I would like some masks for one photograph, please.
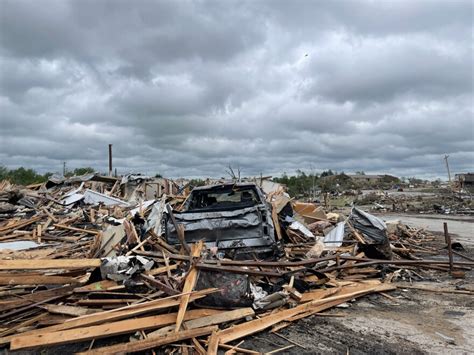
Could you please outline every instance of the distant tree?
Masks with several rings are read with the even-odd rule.
[[[81,167],[83,168],[78,168],[74,169],[74,175],[80,175],[91,174],[96,172],[94,168],[90,167]]]
[[[273,181],[283,184],[287,187],[288,193],[292,196],[296,196],[307,197],[314,196],[314,188],[319,180],[319,176],[314,173],[309,173],[309,174],[299,169],[296,171],[296,175],[292,176],[288,176],[286,172],[280,178],[276,177],[273,178]]]
[[[10,181],[11,183],[19,185],[26,185],[43,182],[47,180],[46,174],[44,175],[38,174],[35,170],[31,169],[27,169],[23,167],[16,169],[10,170],[7,168],[2,166],[0,169],[0,179],[3,180],[5,179]]]
[[[0,180],[4,180],[8,178],[8,172],[9,172],[8,168],[4,167],[5,166],[0,166]]]
[[[225,171],[231,178],[233,180],[235,180],[240,181],[241,177],[241,171],[239,166],[237,166],[236,171],[229,163],[229,165]]]
[[[326,171],[324,171],[321,173],[321,177],[331,176],[335,175],[333,171],[330,169]]]
[[[421,179],[414,177],[410,177],[412,178],[408,178],[408,181],[410,185],[419,185],[424,183],[425,182]]]
[[[192,190],[195,187],[203,186],[206,185],[206,181],[201,179],[193,179],[189,181],[188,185]]]
[[[356,171],[356,173],[354,174],[359,175],[366,175],[364,171]]]
[[[440,187],[441,183],[441,181],[439,178],[437,179],[433,181],[432,181],[431,185],[432,183],[432,186],[436,187]]]
[[[157,173],[156,175],[155,173],[155,178],[163,178],[163,176],[161,174]]]

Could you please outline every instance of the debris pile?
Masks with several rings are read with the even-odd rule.
[[[431,192],[403,192],[371,191],[364,194],[358,195],[354,202],[357,206],[370,206],[370,210],[382,212],[403,212],[427,214],[429,213],[436,214],[446,214],[469,215],[474,214],[474,200],[472,194],[467,191],[462,192],[448,189],[441,189]]]
[[[220,349],[233,353],[259,354],[257,350],[245,348],[241,341],[247,336],[269,328],[275,332],[298,320],[371,293],[384,293],[396,289],[396,281],[408,269],[420,276],[427,270],[460,273],[474,265],[472,260],[463,261],[445,260],[427,245],[434,237],[422,230],[416,230],[396,222],[387,222],[354,207],[349,216],[326,212],[317,205],[295,201],[279,186],[267,184],[266,194],[255,184],[232,183],[200,188],[188,194],[171,181],[136,175],[118,178],[90,175],[68,179],[54,178],[44,184],[23,188],[0,182],[0,345],[11,350],[35,349],[73,344],[84,353],[105,353],[136,352],[159,348],[182,353],[215,354]],[[424,259],[419,255],[432,254],[434,258]]]

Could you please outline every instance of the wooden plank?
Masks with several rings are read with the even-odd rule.
[[[86,315],[88,314],[97,313],[97,311],[83,307],[73,306],[62,305],[58,305],[46,304],[47,305],[43,305],[39,306],[39,307],[44,309],[53,314],[59,314],[77,317],[80,316]]]
[[[65,284],[76,284],[80,282],[73,277],[57,276],[38,276],[40,275],[25,276],[27,275],[17,276],[13,274],[10,276],[0,276],[0,285],[42,285]]]
[[[101,265],[101,259],[17,259],[15,260],[0,260],[0,270],[28,270],[51,269],[68,269],[91,268],[95,268]]]
[[[22,220],[17,223],[16,223],[9,225],[8,224],[1,227],[0,228],[0,233],[2,233],[8,231],[12,229],[17,229],[22,228],[26,226],[34,223],[40,220],[42,218],[39,216],[35,216],[37,217],[33,217],[25,221],[26,220]]]
[[[175,342],[209,334],[218,329],[217,326],[209,326],[207,327],[181,331],[178,333],[171,333],[165,337],[150,338],[129,343],[113,345],[108,347],[104,347],[77,354],[111,354],[135,352],[142,351]]]
[[[275,203],[272,203],[272,214],[271,214],[273,222],[277,237],[278,240],[282,240],[281,227],[279,221]]]
[[[170,205],[166,203],[166,207],[169,218],[170,217],[173,224],[175,228],[177,235],[178,238],[182,246],[186,253],[186,254],[190,255],[191,251],[185,240],[184,231],[184,226],[180,224],[181,225],[178,225],[175,218],[172,210]]]
[[[178,265],[174,264],[176,265],[170,265],[169,267],[165,266],[149,270],[150,271],[146,272],[147,275],[154,276],[162,273],[166,273],[169,271],[176,270]],[[164,259],[167,260],[167,259],[168,258]]]
[[[191,264],[191,268],[186,278],[185,283],[183,287],[183,293],[187,293],[181,297],[181,301],[179,306],[178,315],[176,322],[175,332],[179,331],[186,311],[190,296],[188,292],[191,292],[195,286],[197,279],[198,274],[198,270]],[[202,240],[192,246],[192,257],[198,257],[201,255],[201,251],[205,243]]]
[[[25,321],[18,324],[0,333],[0,337],[4,337],[5,336],[16,332],[17,330],[35,323],[43,318],[49,314],[47,313],[42,313],[38,315]]]
[[[87,233],[89,234],[96,235],[100,234],[100,231],[95,230],[79,229],[81,228],[71,227],[66,225],[60,224],[54,224],[54,226],[61,229],[65,229],[83,233]]]
[[[168,286],[152,277],[142,273],[140,276],[142,278],[146,281],[147,281],[153,286],[154,286],[168,295],[175,295],[181,293],[169,287]]]
[[[117,281],[107,280],[102,280],[104,281],[99,281],[85,286],[76,288],[74,289],[74,293],[80,293],[99,292],[112,290],[123,289],[126,287],[122,285],[118,285]]]
[[[8,303],[8,305],[2,304],[2,312],[6,312],[8,310],[20,307],[44,300],[55,296],[64,295],[73,290],[73,286],[67,286],[65,287],[48,290],[35,292],[31,294],[22,295],[20,299]],[[4,313],[0,314],[0,319],[1,319]]]
[[[134,319],[130,319],[98,325],[40,334],[34,335],[21,335],[14,337],[11,341],[10,350],[29,349],[41,346],[48,346],[65,344],[101,338],[123,334],[132,333],[136,331],[157,328],[165,325],[174,323],[176,321],[177,313],[166,314],[146,317]],[[193,319],[219,313],[221,311],[208,309],[197,309],[186,312],[185,319]]]
[[[92,306],[111,305],[120,305],[122,304],[136,302],[137,300],[136,298],[130,299],[109,299],[103,298],[101,299],[92,299],[80,300],[76,302],[76,304],[84,306]]]
[[[30,304],[21,308],[17,308],[9,312],[0,314],[0,319],[5,319],[10,317],[19,313],[22,313],[35,307],[42,304],[65,297],[67,295],[58,295],[60,296],[56,296],[49,298],[43,300],[32,304]]]
[[[298,306],[297,307],[285,310],[257,319],[244,323],[235,326],[218,332],[221,343],[226,343],[260,331],[291,317],[310,310],[317,312],[330,308],[347,301],[353,298],[362,296],[369,293],[383,291],[392,290],[396,288],[388,283],[376,286],[368,285],[365,289],[339,296],[329,297],[325,299],[312,301]]]
[[[108,311],[100,312],[89,315],[83,316],[68,320],[63,323],[45,328],[33,330],[22,334],[25,335],[29,335],[44,334],[57,331],[100,324],[108,322],[116,321],[154,311],[179,305],[180,302],[179,295],[169,297],[123,307]],[[205,290],[193,292],[190,297],[190,301],[201,298],[210,293],[218,291],[216,289],[209,289]],[[0,344],[4,344],[11,341],[11,337],[0,338]]]
[[[193,329],[202,327],[210,325],[215,325],[228,322],[233,321],[247,317],[252,317],[256,315],[252,308],[242,308],[238,309],[229,311],[222,311],[216,314],[204,317],[183,322],[183,326],[187,329]],[[167,326],[146,335],[149,337],[162,336],[173,330],[175,326]]]
[[[249,354],[262,355],[262,353],[257,351],[246,349],[239,347],[239,345],[236,346],[219,343],[219,347],[223,348],[224,349],[234,350],[238,353]],[[205,339],[203,342],[203,343],[207,344],[208,343]]]
[[[217,332],[218,331],[213,331],[211,336],[209,338],[207,353],[207,355],[217,355],[218,348],[219,344],[219,336]]]
[[[333,295],[337,293],[340,289],[341,288],[330,288],[328,289],[320,289],[303,293],[300,302],[303,303],[318,299],[322,299]]]

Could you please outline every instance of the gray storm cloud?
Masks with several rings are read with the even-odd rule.
[[[114,144],[114,164],[121,173],[132,171],[176,176],[223,176],[227,164],[239,165],[245,175],[291,173],[298,169],[385,172],[401,176],[441,177],[445,175],[442,157],[448,153],[455,171],[474,170],[473,76],[473,5],[471,1],[374,2],[370,1],[173,1],[18,1],[0,0],[0,164],[10,167],[28,166],[41,171],[60,171],[63,160],[71,167],[90,166],[106,171],[107,144]]]

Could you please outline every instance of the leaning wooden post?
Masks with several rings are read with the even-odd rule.
[[[447,245],[448,243],[448,229],[447,222],[443,222],[444,231],[445,241]]]
[[[453,270],[453,256],[452,247],[451,238],[448,232],[447,222],[444,222],[443,224],[444,228],[445,238],[447,245],[448,248],[449,262],[450,271],[452,272]]]
[[[175,218],[173,214],[173,212],[169,204],[167,204],[166,207],[168,214],[171,219],[176,231],[179,240],[185,252],[189,255],[191,254],[191,250],[189,246],[187,244],[185,240],[184,233],[184,226],[180,224],[181,225],[178,225]]]

